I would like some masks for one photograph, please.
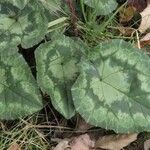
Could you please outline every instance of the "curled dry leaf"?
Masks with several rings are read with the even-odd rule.
[[[148,29],[150,28],[150,4],[148,4],[148,6],[144,9],[145,10],[140,13],[142,17],[142,19],[141,23],[139,27],[139,31],[142,33],[143,33]]]
[[[147,139],[144,143],[144,150],[149,150],[150,148],[150,138],[148,141]]]
[[[122,134],[118,135],[112,135],[101,137],[97,140],[95,144],[95,148],[101,148],[111,150],[120,150],[124,147],[125,147],[131,143],[132,142],[136,140],[137,138],[137,134]]]

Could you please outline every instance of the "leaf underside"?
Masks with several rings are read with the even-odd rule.
[[[86,120],[88,122],[94,125],[106,128],[115,130],[117,132],[137,132],[146,130],[149,131],[150,129],[150,61],[149,57],[138,50],[133,48],[129,43],[119,40],[115,40],[109,43],[106,42],[99,45],[93,49],[88,59],[83,59],[80,65],[81,67],[81,73],[77,80],[72,88],[72,93],[74,104],[76,109]]]

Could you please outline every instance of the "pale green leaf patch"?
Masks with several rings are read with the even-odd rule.
[[[117,4],[116,0],[84,0],[84,3],[90,7],[93,8],[94,11],[96,15],[107,15],[113,11],[114,10],[115,10],[118,4]]]

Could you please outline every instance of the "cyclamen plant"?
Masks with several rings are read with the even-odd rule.
[[[18,52],[18,45],[20,45],[24,48],[29,48],[37,44],[49,34],[50,28],[62,23],[66,23],[66,18],[64,17],[51,21],[53,17],[52,13],[49,9],[50,4],[56,4],[56,1],[46,1],[40,0],[36,1],[30,0],[12,0],[1,0],[0,19],[0,91],[0,119],[10,120],[27,116],[42,109],[42,98],[39,87],[43,93],[50,95],[52,103],[56,110],[60,112],[64,117],[68,119],[74,116],[77,111],[86,121],[93,125],[115,130],[117,132],[138,132],[150,129],[150,59],[145,53],[135,48],[128,42],[121,40],[111,40],[107,42],[103,42],[96,46],[88,47],[81,39],[68,37],[64,35],[57,35],[39,46],[35,51],[37,78],[34,78],[29,67],[23,57]],[[114,6],[110,9],[111,13],[117,6],[115,0],[108,0],[109,3],[105,4],[107,2],[102,0],[99,5],[97,15],[106,15],[107,13],[101,9],[103,3],[108,7]],[[96,0],[92,2],[92,1],[85,0],[82,2],[90,7],[95,7]],[[57,4],[61,2],[58,0]]]

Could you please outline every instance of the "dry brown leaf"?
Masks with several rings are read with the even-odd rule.
[[[83,118],[79,116],[78,119],[76,127],[78,131],[79,130],[86,131],[92,127],[92,125],[88,124]]]
[[[10,150],[21,150],[19,145],[20,144],[14,143],[7,149]]]
[[[150,4],[148,4],[148,6],[140,13],[142,18],[141,25],[140,23],[139,30],[142,34],[143,33],[148,29],[150,28]]]
[[[150,148],[150,138],[148,141],[147,139],[144,143],[144,150],[149,150]]]
[[[84,134],[77,137],[74,137],[69,140],[67,139],[68,140],[63,140],[52,150],[69,150],[67,149],[72,150],[90,150],[90,148],[94,147],[94,143],[95,145],[94,141],[91,140],[88,134]]]
[[[95,144],[95,148],[101,148],[111,150],[120,150],[124,147],[125,147],[131,143],[132,142],[136,140],[137,138],[137,134],[122,134],[118,135],[112,135],[101,137],[97,140]]]
[[[133,36],[133,35],[135,31],[135,29],[133,28],[120,26],[119,28],[118,26],[118,29],[122,35],[127,36]]]
[[[130,21],[132,19],[136,12],[136,8],[132,6],[127,6],[129,7],[123,7],[119,12],[119,22],[122,23]]]
[[[150,39],[150,33],[148,33],[139,40],[141,41],[149,41]]]
[[[58,142],[58,145],[52,150],[64,150],[68,148],[70,146],[68,144],[69,140],[62,140],[62,142],[61,140],[59,144]]]
[[[147,6],[147,4],[149,0],[128,0],[127,3],[129,6],[132,6],[136,8],[138,12],[142,12]]]
[[[140,47],[142,48],[148,45],[150,45],[150,33],[147,33],[145,36],[140,39]]]
[[[93,146],[94,148],[94,143],[95,145],[94,141],[91,140],[88,134],[83,134],[85,135],[80,135],[80,136],[73,139],[69,144],[71,148],[71,150],[90,150]]]

